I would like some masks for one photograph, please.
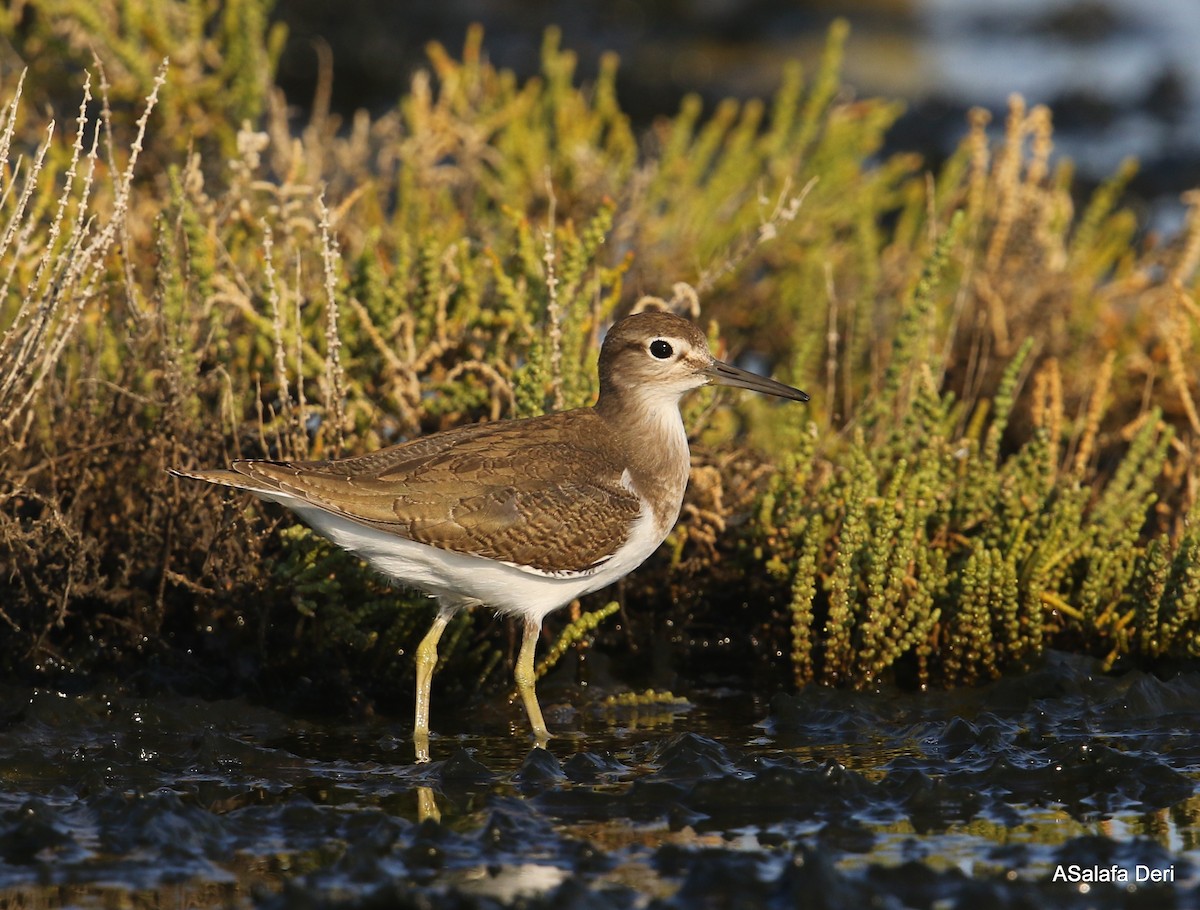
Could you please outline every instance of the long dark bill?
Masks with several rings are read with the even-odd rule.
[[[736,367],[715,359],[713,363],[706,372],[716,384],[747,389],[775,396],[803,402],[809,401],[810,397],[807,393],[777,381]]]

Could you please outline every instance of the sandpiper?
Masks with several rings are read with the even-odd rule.
[[[429,698],[439,639],[452,616],[460,609],[483,605],[524,619],[524,632],[514,677],[540,748],[550,740],[535,692],[534,652],[544,616],[581,596],[611,584],[636,568],[661,544],[678,518],[689,474],[690,452],[678,402],[687,391],[711,383],[749,389],[797,401],[808,401],[807,393],[714,359],[702,332],[685,318],[662,312],[644,312],[616,322],[607,333],[599,357],[600,392],[595,405],[532,418],[461,427],[363,455],[331,461],[293,462],[239,459],[227,470],[173,471],[179,475],[246,490],[291,509],[318,532],[406,586],[425,591],[437,599],[440,611],[417,650],[414,743],[418,761],[429,761]]]

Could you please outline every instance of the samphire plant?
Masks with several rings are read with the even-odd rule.
[[[0,628],[6,673],[21,677],[110,671],[218,690],[251,686],[376,700],[396,691],[427,619],[424,599],[400,594],[275,510],[169,478],[166,467],[216,464],[238,455],[307,458],[366,450],[454,425],[588,403],[595,390],[594,361],[605,325],[633,307],[667,306],[700,319],[715,342],[754,354],[815,398],[807,410],[699,393],[686,406],[696,440],[689,504],[667,547],[628,584],[626,609],[584,604],[564,641],[598,625],[615,644],[636,648],[663,627],[713,629],[690,638],[765,662],[785,650],[795,681],[869,687],[891,678],[938,685],[981,681],[1055,646],[1092,651],[1114,662],[1194,659],[1200,632],[1200,541],[1192,515],[1200,482],[1195,281],[1200,225],[1193,200],[1182,236],[1150,243],[1119,204],[1127,167],[1077,212],[1069,163],[1051,166],[1051,113],[1013,99],[1003,137],[989,142],[984,113],[973,113],[959,152],[931,174],[914,155],[878,156],[898,103],[850,97],[837,80],[845,26],[835,25],[822,61],[788,67],[770,104],[725,102],[709,112],[694,97],[639,136],[619,106],[612,56],[589,86],[576,82],[573,55],[547,32],[540,76],[523,82],[489,63],[477,29],[457,57],[438,45],[394,110],[341,123],[319,104],[298,124],[270,79],[283,37],[259,0],[215,7],[198,2],[81,4],[33,0],[0,17],[9,49],[32,66],[0,68]],[[445,641],[446,679],[466,688],[498,680],[511,646],[485,616],[463,617]],[[147,36],[170,62],[149,70],[130,50]],[[79,79],[61,83],[46,54],[77,64]],[[51,131],[40,110],[63,111]]]

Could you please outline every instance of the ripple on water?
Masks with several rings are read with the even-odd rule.
[[[454,734],[453,718],[433,742],[436,762],[410,765],[404,727],[388,719],[321,724],[234,701],[10,690],[0,757],[0,899],[48,907],[183,902],[195,906],[346,906],[379,905],[614,907],[766,906],[962,906],[979,899],[995,906],[1195,906],[1200,854],[1200,674],[1104,676],[1090,660],[1053,654],[1031,672],[969,692],[864,694],[814,690],[774,696],[760,708],[745,694],[695,692],[693,709],[634,726],[582,707],[550,751],[534,750],[502,726]]]

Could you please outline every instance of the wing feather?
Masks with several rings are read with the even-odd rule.
[[[643,506],[640,497],[622,481],[623,466],[613,462],[601,424],[590,409],[525,420],[468,427],[350,459],[300,463],[240,460],[230,467],[254,482],[247,486],[279,490],[356,521],[425,544],[554,573],[585,571],[603,563],[626,539]],[[554,433],[543,433],[538,421],[555,421]]]

